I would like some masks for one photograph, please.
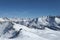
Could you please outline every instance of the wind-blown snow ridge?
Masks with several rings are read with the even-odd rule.
[[[60,40],[60,16],[41,16],[43,17],[35,18],[24,18],[26,19],[20,18],[5,18],[7,17],[3,18],[0,18],[0,39],[3,40]]]

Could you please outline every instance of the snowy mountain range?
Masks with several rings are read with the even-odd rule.
[[[0,39],[3,40],[60,40],[60,16],[42,16],[38,18],[11,18],[3,17],[5,18],[0,18]]]

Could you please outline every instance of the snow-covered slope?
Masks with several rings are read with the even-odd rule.
[[[0,40],[60,40],[60,17],[58,16],[41,16],[43,17],[35,18],[30,19],[32,18],[24,18],[26,19],[20,18],[5,18],[7,17],[3,18],[0,18]]]

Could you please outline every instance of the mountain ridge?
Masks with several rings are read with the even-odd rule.
[[[48,35],[50,35],[49,33],[51,33],[52,32],[54,35],[58,35],[58,34],[60,35],[59,33],[60,33],[60,16],[43,16],[38,18],[32,18],[31,20],[30,18],[26,18],[26,19],[24,19],[22,18],[20,19],[20,18],[0,18],[0,37],[3,37],[3,38],[8,38],[8,39],[15,39],[15,38],[21,37],[19,35],[23,36],[25,38],[24,36],[26,36],[28,38],[28,36],[32,38],[37,38],[37,39],[41,39],[41,37],[40,36],[42,35],[44,38],[42,38],[44,40],[47,35],[47,33],[48,33]],[[56,31],[58,34],[56,34]],[[37,36],[37,37],[34,37],[34,36]],[[56,38],[53,36],[53,38]],[[46,36],[44,36],[46,34]],[[31,35],[33,35],[33,37]],[[43,31],[46,31],[46,32]],[[48,38],[51,39],[51,38]],[[48,32],[46,33],[46,32]],[[52,37],[52,35],[51,36]],[[41,33],[40,33],[41,32]],[[46,40],[47,40],[47,39]]]

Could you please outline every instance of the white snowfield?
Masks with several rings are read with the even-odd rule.
[[[12,22],[10,23],[8,20],[7,22],[3,18],[0,18],[0,40],[60,40],[60,30],[59,31],[53,30],[48,28],[47,26],[45,29],[42,30],[40,29],[33,28],[34,27],[30,28],[31,27],[25,26],[25,23],[23,25],[18,23],[20,23]],[[47,19],[47,17],[41,17],[41,18],[38,18],[38,21],[37,21],[39,24],[36,24],[37,25],[40,27],[39,24],[42,24],[42,25],[49,25],[49,22],[45,20]],[[55,21],[54,24],[55,24],[56,21],[56,25],[55,26],[59,26],[58,28],[60,27],[59,25],[57,25],[57,24],[60,24],[60,18],[57,17],[55,17],[55,19],[54,19]],[[15,32],[19,32],[19,34],[17,36],[15,35],[17,37],[13,37],[15,33]],[[9,39],[9,37],[13,37],[13,38]],[[29,21],[27,20],[29,25],[29,21],[31,21],[29,20]],[[23,21],[26,22],[26,20]],[[11,20],[13,20],[12,18]],[[16,19],[17,21],[19,21]],[[5,34],[3,34],[5,32]],[[12,27],[10,28],[10,27]],[[20,30],[20,29],[22,29]],[[15,20],[14,20],[15,21]],[[30,25],[31,25],[31,24]],[[34,24],[35,25],[35,24]],[[19,32],[20,31],[20,32]],[[13,33],[14,33],[14,34]]]
[[[60,18],[55,17],[57,18],[55,18],[56,23],[60,24],[58,23],[60,23]]]

